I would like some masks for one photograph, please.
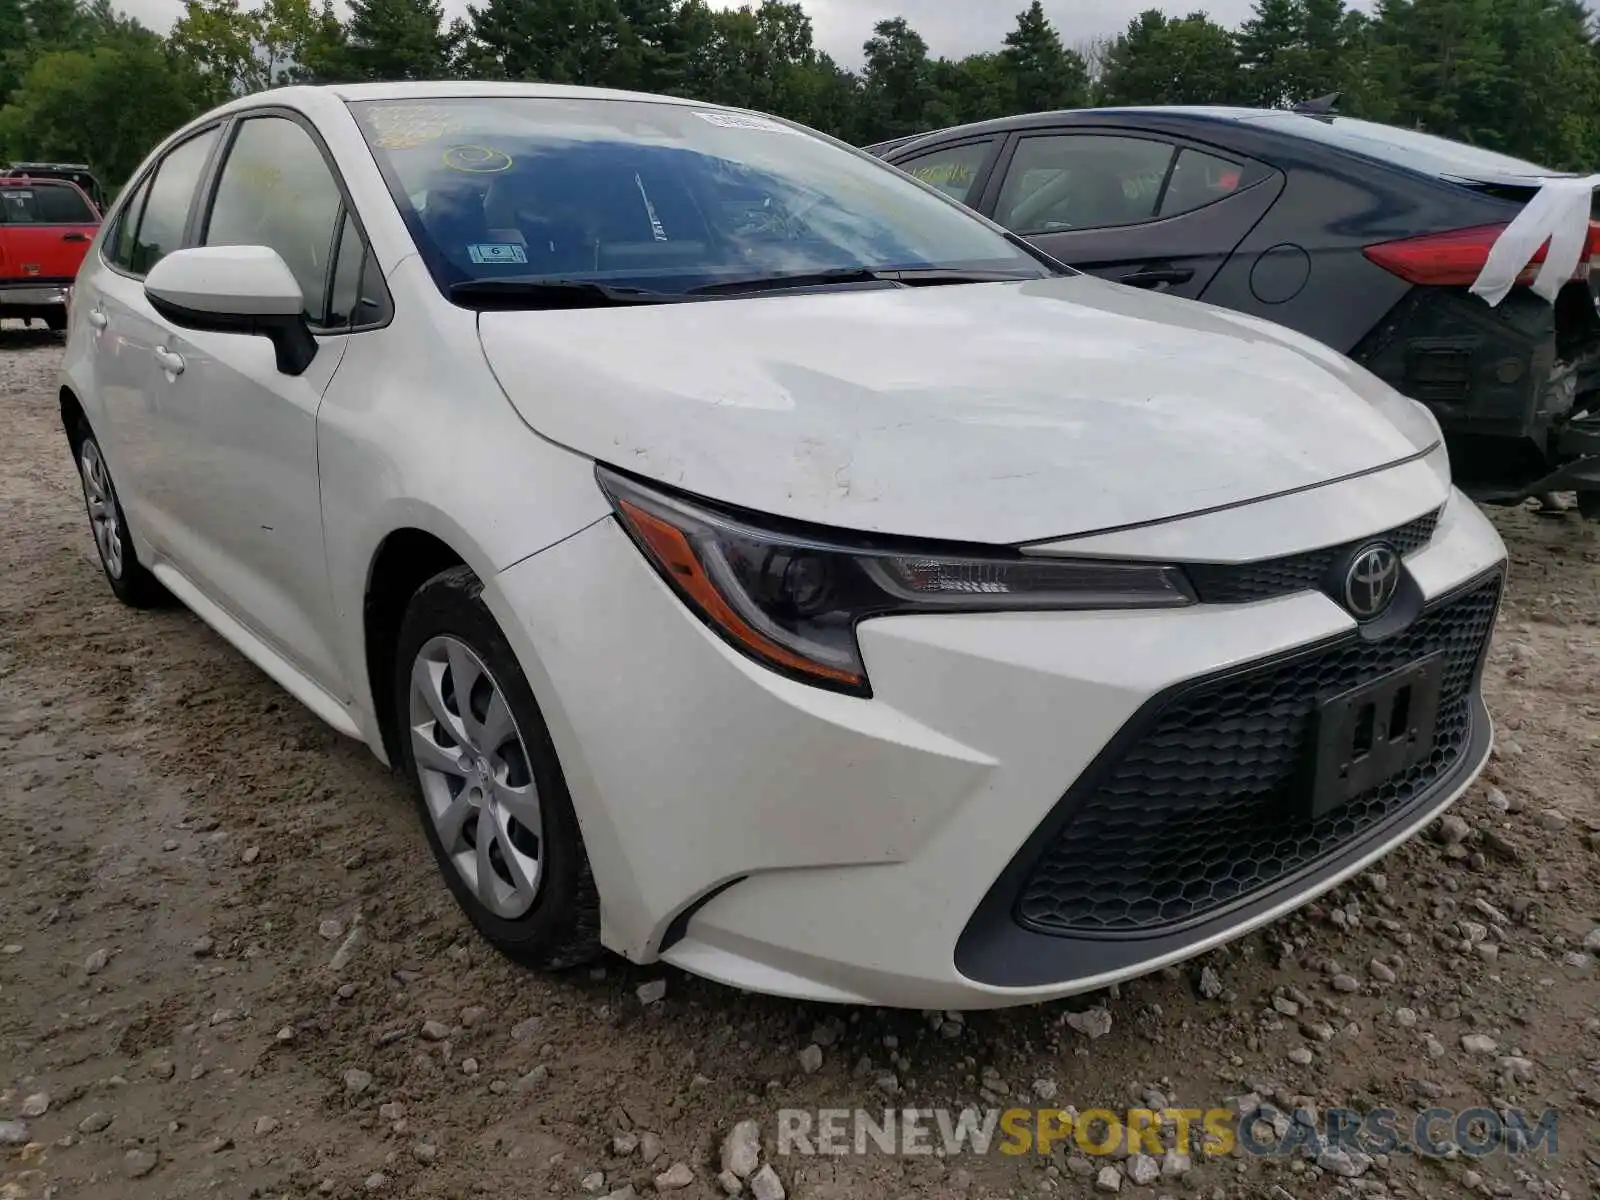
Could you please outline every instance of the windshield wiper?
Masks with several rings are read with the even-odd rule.
[[[926,267],[885,268],[852,267],[800,273],[750,277],[709,284],[689,289],[689,295],[741,294],[852,283],[888,283],[903,286],[925,286],[987,282],[1019,281],[1045,277],[1000,270],[970,270],[930,266]]]
[[[474,309],[561,309],[668,303],[680,300],[682,295],[582,280],[502,277],[470,280],[451,285],[447,292],[452,301]]]

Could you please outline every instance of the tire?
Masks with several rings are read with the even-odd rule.
[[[1600,491],[1591,491],[1587,490],[1577,492],[1577,508],[1582,517],[1588,520],[1600,521]]]
[[[408,605],[398,637],[392,697],[403,762],[434,857],[459,905],[482,936],[507,957],[538,970],[555,971],[587,963],[600,956],[599,898],[575,813],[549,732],[511,646],[481,599],[482,584],[467,567],[455,567],[433,577],[418,590]],[[465,710],[455,688],[459,676],[471,676]]]
[[[67,315],[63,313],[49,313],[44,319],[48,329],[53,332],[62,333],[67,329]]]
[[[130,536],[127,522],[109,470],[94,434],[85,428],[75,442],[78,470],[91,530],[105,577],[112,591],[121,602],[136,609],[159,607],[168,602],[169,594],[140,561]]]

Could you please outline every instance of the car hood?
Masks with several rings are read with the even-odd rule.
[[[1407,459],[1435,444],[1438,429],[1423,411],[1362,369],[1307,338],[1224,310],[1073,276],[1025,282],[819,292],[625,308],[483,313],[478,327],[485,354],[512,404],[536,432],[575,451],[660,483],[750,510],[858,531],[988,543],[1017,543],[1152,522],[1322,484]]]

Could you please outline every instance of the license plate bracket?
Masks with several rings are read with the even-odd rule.
[[[1438,713],[1445,655],[1441,651],[1362,685],[1322,700],[1315,713],[1309,786],[1306,790],[1308,815],[1313,821],[1398,773],[1412,768],[1431,754]]]

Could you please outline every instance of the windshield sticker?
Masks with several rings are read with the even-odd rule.
[[[516,243],[486,243],[468,245],[467,250],[470,261],[475,264],[526,264],[528,260],[523,245]]]
[[[366,108],[361,114],[363,121],[371,128],[373,145],[386,150],[410,149],[441,138],[456,129],[456,117],[448,108],[422,104],[384,104]]]
[[[448,168],[465,173],[486,174],[500,173],[511,168],[513,161],[509,155],[499,150],[479,145],[466,144],[452,146],[444,152],[443,161]]]
[[[703,111],[696,110],[694,115],[706,122],[721,127],[793,134],[799,132],[779,122],[761,116],[719,110]]]

